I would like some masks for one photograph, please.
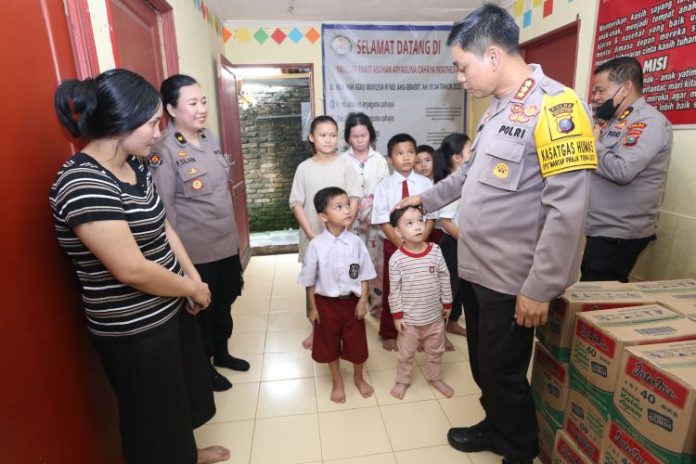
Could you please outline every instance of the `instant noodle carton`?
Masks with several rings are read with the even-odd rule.
[[[608,416],[600,411],[598,407],[587,394],[572,388],[569,390],[567,407],[565,417],[564,429],[569,438],[579,450],[581,450],[586,458],[596,464],[600,462],[601,448],[608,420]]]
[[[696,340],[629,347],[622,357],[621,372],[614,396],[612,419],[620,427],[643,449],[656,458],[656,462],[668,464],[696,463]],[[613,440],[610,433],[609,440]]]
[[[633,290],[652,295],[663,294],[688,293],[692,293],[696,292],[696,279],[677,279],[673,280],[652,281],[636,282],[625,284],[627,290]]]
[[[658,294],[657,297],[659,303],[669,308],[678,313],[682,314],[687,317],[692,319],[696,319],[696,290],[693,291],[673,294]]]
[[[546,415],[551,417],[558,424],[563,424],[565,410],[566,406],[569,383],[569,378],[568,363],[559,361],[540,343],[536,342],[531,377],[531,385],[537,410],[542,410]]]
[[[614,421],[609,421],[603,442],[601,459],[603,464],[660,464],[663,462],[652,454],[637,440],[623,428]]]
[[[628,346],[657,343],[689,339],[696,339],[696,323],[661,305],[654,304],[644,306],[610,309],[578,314],[574,334],[570,366],[570,381],[574,388],[591,396],[603,414],[607,417],[611,409],[615,388],[620,371],[621,357],[624,348]]]
[[[591,461],[585,457],[582,453],[574,444],[563,430],[559,430],[556,435],[552,459],[552,464],[591,464]]]
[[[569,358],[576,313],[612,308],[642,305],[656,303],[655,297],[635,291],[571,291],[552,301],[549,307],[548,322],[537,330],[537,336],[544,345],[557,359],[567,362]]]
[[[561,424],[556,423],[553,419],[537,409],[536,416],[539,430],[538,437],[540,452],[538,457],[541,462],[545,464],[550,464],[553,452],[556,432],[561,428]]]
[[[575,283],[566,289],[564,293],[571,293],[577,291],[611,291],[615,290],[619,291],[625,289],[625,284],[618,281],[580,281]]]

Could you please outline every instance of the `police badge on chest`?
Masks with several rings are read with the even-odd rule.
[[[355,279],[358,277],[359,273],[360,265],[356,263],[354,263],[350,265],[349,270],[349,276],[351,279]]]

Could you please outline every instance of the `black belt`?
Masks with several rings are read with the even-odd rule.
[[[354,298],[354,295],[351,293],[352,294],[342,295],[335,297],[337,299],[341,299],[341,300]]]

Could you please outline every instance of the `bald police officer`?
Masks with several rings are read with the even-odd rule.
[[[467,452],[490,450],[504,456],[503,463],[531,463],[538,451],[535,409],[526,375],[532,351],[534,328],[546,322],[549,302],[576,280],[590,185],[588,169],[595,169],[596,157],[591,121],[585,106],[574,92],[546,76],[538,65],[527,65],[518,52],[519,29],[513,19],[503,8],[488,3],[454,25],[448,39],[460,81],[473,97],[494,96],[479,125],[473,145],[474,157],[457,172],[420,195],[403,200],[402,204],[423,204],[426,210],[434,211],[461,196],[459,212],[458,271],[465,294],[464,302],[471,370],[482,393],[480,401],[487,415],[483,421],[471,427],[452,428],[448,434],[449,443],[456,449]]]
[[[582,280],[615,280],[626,282],[639,255],[656,236],[656,224],[672,147],[672,128],[665,116],[646,102],[642,95],[643,75],[640,63],[633,57],[618,57],[601,65],[594,71],[593,102],[595,109],[595,135],[597,140],[598,168],[591,177],[590,204],[586,228],[587,240],[581,267]]]

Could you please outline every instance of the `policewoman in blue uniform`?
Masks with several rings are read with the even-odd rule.
[[[207,100],[200,85],[191,76],[175,75],[163,81],[160,88],[164,108],[171,119],[149,158],[149,165],[158,192],[165,206],[167,218],[179,235],[203,281],[208,284],[212,294],[212,300],[209,309],[198,314],[199,323],[208,357],[212,359],[210,370],[214,391],[224,391],[232,387],[231,382],[217,371],[214,366],[243,371],[250,368],[248,361],[231,356],[227,345],[233,329],[231,305],[241,293],[243,283],[239,252],[239,240],[229,183],[229,158],[221,151],[219,142],[205,127],[208,114]]]

